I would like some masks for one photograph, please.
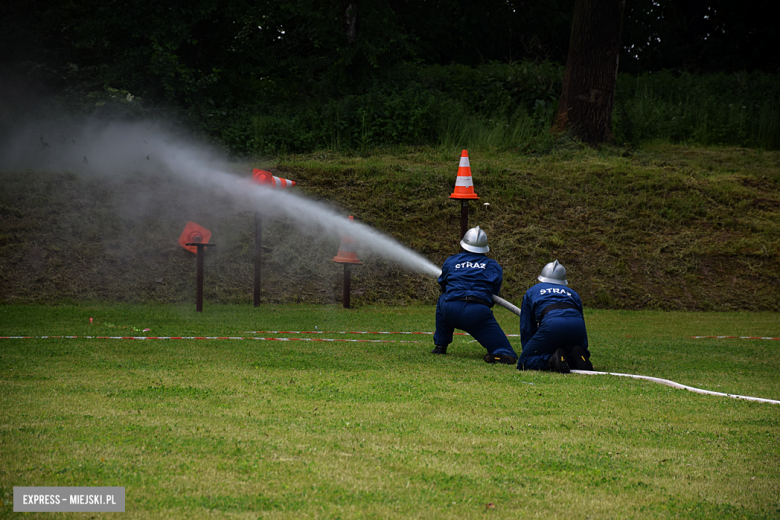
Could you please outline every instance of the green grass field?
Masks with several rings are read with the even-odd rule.
[[[523,372],[482,362],[483,349],[467,336],[457,336],[447,357],[433,357],[430,335],[278,334],[245,331],[433,331],[433,307],[365,307],[348,311],[336,306],[206,306],[201,315],[191,306],[84,304],[67,306],[0,306],[0,335],[77,335],[78,339],[0,339],[0,517],[13,517],[13,486],[123,486],[126,490],[126,518],[776,518],[780,512],[780,405],[703,395],[627,378]],[[709,313],[602,311],[585,311],[596,370],[655,376],[710,390],[780,400],[780,343],[771,340],[691,339],[693,335],[780,336],[780,323],[774,313]],[[302,341],[85,339],[89,336],[220,336],[297,338]],[[508,335],[518,333],[517,317],[496,306],[495,313]],[[304,341],[327,338],[386,342]],[[102,517],[98,514],[75,513],[61,517]],[[520,351],[519,337],[510,342]]]

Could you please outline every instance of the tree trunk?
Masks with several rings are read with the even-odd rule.
[[[569,48],[561,95],[553,129],[558,131],[571,130],[573,134],[592,146],[612,139],[611,122],[619,54],[625,0],[576,0]]]
[[[346,35],[349,42],[353,43],[356,37],[357,31],[357,12],[358,2],[356,1],[348,1],[344,13],[344,20]]]

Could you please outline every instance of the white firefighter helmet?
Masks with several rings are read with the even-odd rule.
[[[486,233],[477,226],[468,230],[463,237],[460,244],[463,249],[470,252],[483,254],[489,252],[488,241]]]
[[[537,279],[542,282],[563,285],[568,285],[566,278],[566,269],[556,260],[545,265]]]

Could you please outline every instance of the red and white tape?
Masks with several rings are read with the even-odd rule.
[[[432,332],[400,332],[372,331],[322,331],[318,330],[312,331],[274,331],[269,330],[265,331],[242,331],[246,334],[394,334],[417,335],[430,335],[435,334]],[[456,333],[453,334],[468,335],[467,333]]]
[[[125,340],[251,340],[274,341],[305,341],[328,342],[358,342],[381,343],[423,343],[420,341],[389,340],[367,339],[342,339],[320,338],[288,338],[258,337],[171,337],[146,337],[124,336],[0,336],[0,339],[102,339]]]
[[[386,335],[398,334],[405,335],[433,335],[435,332],[414,332],[392,331],[322,331],[317,330],[313,331],[244,331],[245,334],[354,334],[365,335],[369,334]],[[460,332],[454,332],[453,335],[470,336],[470,333]],[[519,334],[506,334],[507,337],[519,337]]]

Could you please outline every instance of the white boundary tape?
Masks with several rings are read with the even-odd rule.
[[[670,380],[647,376],[617,373],[590,371],[572,370],[571,373],[586,375],[609,375],[621,377],[626,377],[646,380],[672,387],[674,388],[687,390],[693,392],[702,394],[733,398],[761,402],[776,404],[780,404],[780,401],[776,400],[754,397],[710,391],[684,385],[675,382]]]
[[[759,337],[737,336],[692,336],[691,339],[750,339],[773,340],[780,340],[780,337]]]

